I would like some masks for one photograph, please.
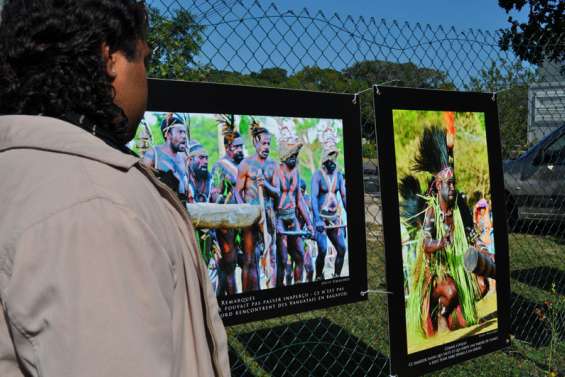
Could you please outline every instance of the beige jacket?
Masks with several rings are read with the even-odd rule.
[[[0,376],[82,377],[99,376],[125,377],[230,376],[225,329],[218,314],[217,302],[208,279],[206,267],[198,255],[194,232],[186,212],[173,194],[133,157],[115,150],[84,130],[57,119],[35,116],[2,116],[0,123]]]

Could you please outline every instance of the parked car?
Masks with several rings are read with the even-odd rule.
[[[380,183],[378,165],[378,159],[373,159],[363,158],[363,172],[364,190],[365,194],[367,194],[380,197]]]
[[[565,124],[564,124],[537,143],[515,160],[508,160],[503,163],[506,196],[508,222],[512,230],[519,220],[543,220],[560,221],[565,220]]]

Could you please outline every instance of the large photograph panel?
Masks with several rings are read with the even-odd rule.
[[[351,217],[351,212],[360,213],[363,208],[360,145],[358,125],[358,106],[346,95],[156,80],[151,80],[152,95],[146,112],[129,147],[139,154],[144,164],[154,169],[158,178],[176,192],[189,214],[195,228],[199,252],[208,269],[208,274],[220,306],[220,314],[226,325],[267,318],[366,299],[365,249],[362,216]],[[359,171],[352,170],[351,166],[359,166]],[[355,237],[349,236],[353,228]]]
[[[346,196],[343,148],[343,127],[342,120],[224,114],[147,112],[130,147],[141,156],[145,164],[163,173],[171,172],[178,182],[174,186],[185,199],[189,211],[195,215],[205,210],[210,211],[215,209],[205,204],[231,204],[240,207],[238,213],[229,207],[216,207],[217,211],[230,211],[230,223],[223,227],[197,228],[201,254],[208,266],[211,281],[218,297],[242,293],[348,276]],[[264,215],[267,220],[266,227],[261,223],[254,227],[245,227],[250,222],[260,222]],[[218,213],[217,225],[221,225],[221,213]],[[249,219],[258,214],[261,219]],[[201,210],[194,204],[203,204]]]

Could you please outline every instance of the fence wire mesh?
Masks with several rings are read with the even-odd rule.
[[[282,11],[272,4],[239,0],[149,0],[153,59],[150,75],[154,77],[354,93],[379,83],[401,86],[455,90],[497,92],[502,141],[505,175],[509,232],[512,294],[511,299],[513,346],[505,351],[440,372],[435,375],[520,376],[541,375],[550,368],[565,369],[565,310],[556,304],[565,292],[565,72],[563,65],[548,63],[536,66],[520,60],[511,52],[500,50],[500,31],[468,30],[384,20],[371,17],[353,17],[307,11]],[[233,376],[389,376],[387,306],[386,294],[370,294],[369,301],[236,326],[228,329]],[[384,254],[372,95],[369,91],[359,96],[362,112],[364,170],[369,289],[385,290]],[[563,46],[564,37],[552,41]]]

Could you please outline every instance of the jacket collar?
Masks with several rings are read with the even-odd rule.
[[[37,149],[79,156],[98,161],[122,169],[128,170],[140,160],[136,157],[123,153],[108,145],[100,139],[75,125],[59,119],[41,116],[17,115],[0,116],[0,152],[12,149]]]

